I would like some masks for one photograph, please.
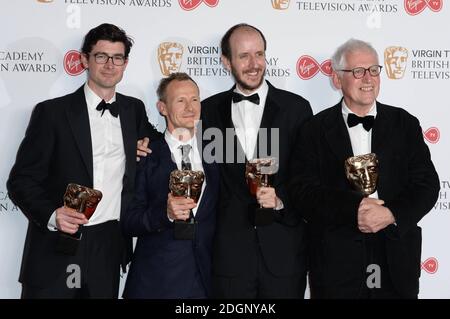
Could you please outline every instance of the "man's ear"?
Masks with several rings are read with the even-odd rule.
[[[231,71],[231,62],[228,58],[223,55],[221,55],[221,59],[222,63],[227,70],[230,71]]]
[[[157,108],[161,116],[166,116],[167,114],[166,104],[163,101],[159,100],[156,105],[157,105]]]
[[[332,80],[333,84],[335,87],[335,88],[340,90],[342,88],[341,81],[341,80],[338,75],[336,71],[333,70],[332,73]]]
[[[82,66],[86,69],[88,69],[88,55],[84,54],[86,53],[81,53],[80,57],[81,59]]]

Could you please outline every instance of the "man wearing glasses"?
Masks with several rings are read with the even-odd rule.
[[[122,237],[119,222],[121,214],[132,197],[135,175],[137,140],[146,137],[155,138],[159,134],[148,122],[144,104],[138,99],[116,93],[115,88],[122,78],[128,62],[128,56],[133,43],[123,30],[112,24],[102,24],[88,32],[84,39],[81,60],[88,73],[87,82],[73,93],[37,104],[33,111],[25,136],[21,144],[7,184],[10,198],[28,218],[29,222],[19,280],[22,284],[22,298],[117,298],[120,278],[120,265],[126,266],[131,252],[131,240]],[[69,182],[101,190],[103,197],[89,221],[82,213],[63,205],[63,196]]]
[[[351,39],[339,47],[332,58],[333,84],[342,91],[343,98],[338,104],[319,113],[306,125],[295,152],[290,191],[292,198],[308,223],[310,238],[310,285],[312,298],[362,298],[366,299],[391,298],[418,298],[421,263],[421,229],[416,225],[429,211],[437,200],[439,189],[439,180],[423,137],[419,121],[403,109],[383,104],[376,100],[380,90],[380,67],[377,53],[371,45],[359,40]],[[344,163],[347,158],[375,152],[379,162],[377,191],[368,197],[353,189],[345,174]]]

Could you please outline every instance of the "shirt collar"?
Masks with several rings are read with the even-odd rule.
[[[84,90],[86,102],[89,110],[96,110],[97,105],[102,101],[102,97],[101,99],[89,86],[87,82],[86,82],[84,86]],[[109,101],[105,101],[108,103],[112,103],[116,101],[116,94],[115,92],[113,96]]]
[[[184,145],[188,144],[192,146],[193,149],[197,141],[196,140],[195,135],[190,139],[186,141],[181,141],[179,140],[170,133],[168,129],[166,129],[164,135],[165,133],[165,139],[170,149],[177,149],[180,145]]]
[[[344,100],[343,98],[341,105],[342,105],[342,113],[344,116],[348,116],[348,114],[352,113],[356,115],[353,111],[349,109]],[[374,102],[374,103],[369,111],[366,115],[367,116],[372,115],[372,116],[376,117],[377,111],[376,102]]]
[[[261,102],[266,101],[265,100],[268,93],[268,90],[269,88],[267,83],[264,79],[263,81],[259,88],[252,92],[253,93],[247,94],[243,93],[238,87],[237,84],[234,90],[234,92],[236,92],[245,96],[248,96],[258,93],[260,100],[261,101],[260,105],[265,105]]]

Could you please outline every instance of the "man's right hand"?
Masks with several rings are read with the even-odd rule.
[[[148,148],[149,141],[150,141],[148,137],[146,137],[137,141],[137,155],[136,159],[139,163],[140,159],[140,157],[146,157],[148,153],[149,154],[151,153],[151,149]]]
[[[71,208],[64,206],[56,209],[56,225],[59,230],[66,233],[72,234],[76,233],[80,225],[88,223],[88,221],[85,215]]]
[[[167,203],[167,215],[169,219],[174,220],[187,220],[190,214],[190,210],[196,207],[197,205],[192,198],[189,198],[173,196],[171,193],[169,193]]]

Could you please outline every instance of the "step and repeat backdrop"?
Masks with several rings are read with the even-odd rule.
[[[441,181],[440,196],[435,206],[421,222],[423,232],[421,298],[450,298],[450,251],[447,245],[450,240],[450,168],[449,164],[450,134],[448,129],[450,114],[450,35],[446,32],[450,18],[450,4],[441,0],[304,0],[57,0],[19,0],[0,3],[0,79],[0,269],[0,298],[19,298],[21,289],[18,279],[27,220],[17,207],[8,198],[6,182],[20,142],[23,137],[33,107],[40,101],[72,92],[86,81],[86,73],[79,62],[79,52],[83,37],[89,29],[106,22],[118,25],[135,39],[124,78],[117,91],[143,99],[149,118],[161,132],[166,126],[156,110],[156,86],[162,77],[179,70],[189,73],[200,85],[202,99],[231,87],[234,81],[220,62],[220,39],[227,29],[237,23],[244,22],[257,26],[265,35],[268,43],[266,78],[274,85],[301,95],[310,101],[315,113],[336,103],[342,95],[332,87],[330,79],[330,58],[336,47],[352,37],[368,41],[377,49],[382,66],[380,102],[403,107],[420,119],[424,137],[429,147]]]

